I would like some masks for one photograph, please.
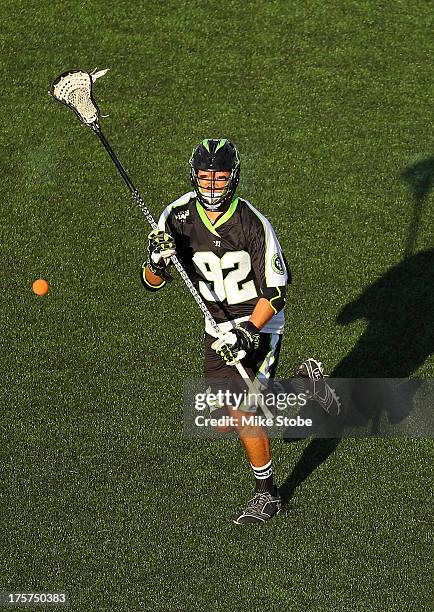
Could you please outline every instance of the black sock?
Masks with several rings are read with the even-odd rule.
[[[251,465],[255,479],[255,493],[269,493],[274,496],[276,496],[277,490],[274,484],[273,475],[272,464],[271,460],[265,465],[260,467],[256,467],[251,464]]]

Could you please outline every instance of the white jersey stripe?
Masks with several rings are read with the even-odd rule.
[[[173,209],[173,208],[187,204],[191,199],[195,197],[195,192],[192,191],[185,194],[178,198],[174,201],[169,204],[164,210],[161,215],[158,222],[158,229],[163,230],[164,232],[167,219]]]
[[[288,274],[284,263],[283,254],[279,243],[273,228],[267,218],[265,217],[246,200],[243,197],[243,200],[257,217],[260,219],[264,229],[266,246],[265,259],[265,271],[266,285],[269,287],[283,286],[287,284],[288,280]],[[282,269],[282,273],[276,272],[276,264],[273,265],[275,257],[279,259]]]

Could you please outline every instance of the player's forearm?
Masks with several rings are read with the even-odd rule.
[[[143,266],[142,271],[142,278],[143,284],[147,289],[151,290],[157,290],[164,286],[166,282],[164,279],[156,275],[150,270],[148,266]]]
[[[256,305],[252,314],[250,318],[250,322],[258,329],[262,329],[269,321],[275,313],[269,302],[266,298],[260,298]]]
[[[262,293],[263,297],[260,298],[256,305],[251,317],[250,322],[254,324],[258,330],[267,324],[270,319],[281,310],[284,308],[286,299],[286,290],[285,286],[277,286],[275,287],[267,287],[262,289]]]
[[[161,277],[155,274],[150,270],[149,266],[146,266],[145,271],[145,275],[148,282],[154,286],[159,285],[166,280]]]

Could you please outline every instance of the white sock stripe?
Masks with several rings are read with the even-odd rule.
[[[262,466],[257,467],[252,464],[250,464],[253,471],[261,471],[270,468],[272,463],[272,461],[271,459],[268,463]]]
[[[268,478],[272,475],[273,472],[272,463],[271,459],[268,463],[263,466],[259,467],[256,467],[251,464],[250,464],[253,471],[254,477],[259,480],[264,480]]]
[[[271,476],[273,473],[272,467],[271,469],[270,467],[269,471],[260,475],[254,473],[255,479],[260,480],[264,480]]]
[[[263,474],[272,470],[272,466],[269,466],[269,467],[265,469],[257,470],[256,468],[252,468],[254,473],[254,474],[259,476]]]

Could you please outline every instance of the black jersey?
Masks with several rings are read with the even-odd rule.
[[[203,299],[216,322],[237,321],[249,318],[260,297],[267,297],[270,288],[284,288],[291,280],[282,251],[270,222],[246,200],[239,197],[233,199],[228,210],[213,223],[208,219],[202,206],[197,202],[194,192],[189,192],[167,206],[159,219],[158,228],[164,230],[172,235],[175,241],[177,255],[191,280]],[[283,310],[274,315],[262,331],[282,333],[284,322]]]

